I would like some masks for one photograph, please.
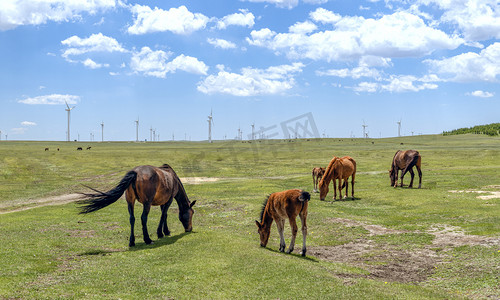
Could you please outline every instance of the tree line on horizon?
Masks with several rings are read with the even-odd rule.
[[[444,130],[443,135],[454,135],[471,133],[474,134],[484,134],[490,136],[496,136],[500,135],[500,123],[491,123],[493,124],[483,125],[478,125],[473,127],[456,129],[449,131],[445,131]]]

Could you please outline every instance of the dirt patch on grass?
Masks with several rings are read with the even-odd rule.
[[[484,194],[488,194],[486,195],[478,195],[476,198],[484,200],[495,199],[500,198],[500,191],[492,191],[474,190],[451,190],[448,192],[453,193],[471,193]],[[491,188],[499,188],[499,186],[488,186]]]
[[[220,180],[220,178],[214,177],[184,177],[179,179],[185,184],[199,184],[212,182],[216,182]]]
[[[10,203],[6,203],[0,204],[0,214],[22,211],[38,207],[46,206],[59,205],[70,203],[79,200],[83,199],[84,197],[83,195],[74,193],[75,194],[69,194],[57,196],[34,199],[23,201],[23,205],[27,205],[22,207],[11,209],[9,210]]]
[[[308,249],[308,254],[323,260],[357,266],[367,271],[368,275],[350,274],[335,274],[347,281],[361,277],[389,282],[416,283],[426,281],[440,265],[446,264],[449,259],[447,252],[456,247],[467,245],[473,246],[478,245],[489,247],[500,246],[500,238],[466,235],[461,228],[444,225],[436,225],[426,232],[413,232],[390,229],[380,225],[372,225],[353,220],[332,217],[331,222],[349,227],[356,226],[361,226],[369,232],[368,238],[363,238],[338,246],[321,246]],[[411,249],[403,245],[397,245],[368,239],[370,236],[404,234],[404,233],[423,234],[432,234],[434,238],[431,244],[423,245],[412,245]]]
[[[443,263],[443,258],[434,251],[429,249],[421,249],[409,251],[402,250],[394,246],[379,244],[370,240],[360,239],[353,242],[339,246],[329,247],[314,247],[308,252],[317,258],[333,262],[338,262],[345,263],[359,267],[368,271],[369,275],[356,275],[353,277],[363,277],[388,282],[401,282],[405,283],[425,281],[434,271],[437,265]],[[345,278],[349,274],[336,274]]]

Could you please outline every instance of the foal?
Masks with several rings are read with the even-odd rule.
[[[284,224],[287,217],[289,220],[292,232],[292,238],[288,249],[285,253],[292,253],[294,249],[295,241],[298,229],[296,222],[297,215],[300,217],[302,225],[303,244],[301,253],[302,257],[306,255],[306,243],[307,227],[306,223],[308,203],[310,199],[310,193],[297,189],[293,189],[271,194],[264,203],[261,213],[261,222],[257,221],[256,222],[260,236],[260,244],[262,247],[266,247],[270,234],[271,227],[273,220],[276,221],[277,226],[280,237],[280,245],[279,252],[285,252],[286,246],[284,236]]]
[[[314,188],[313,187],[313,192],[317,193],[318,191],[318,184],[325,172],[325,168],[319,167],[314,167],[312,171],[313,182]]]

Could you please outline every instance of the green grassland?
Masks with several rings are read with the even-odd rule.
[[[326,139],[255,141],[251,143],[238,141],[216,142],[212,144],[193,142],[135,143],[0,142],[0,298],[45,299],[71,298],[124,299],[194,299],[235,298],[296,299],[450,299],[500,297],[500,198],[480,199],[472,192],[453,193],[449,191],[500,191],[500,138],[468,134],[449,136],[434,135],[383,139]],[[139,221],[135,223],[137,247],[128,248],[129,224],[127,208],[124,199],[90,215],[78,215],[76,203],[48,206],[38,205],[36,199],[88,191],[83,185],[105,190],[114,186],[129,169],[142,164],[159,165],[169,163],[181,178],[196,177],[217,178],[217,181],[184,185],[191,201],[196,200],[192,233],[184,233],[177,216],[177,204],[172,204],[167,221],[173,235],[160,239],[154,235],[159,219],[159,207],[151,210],[148,226],[154,245],[144,245]],[[298,187],[311,192],[308,221],[308,257],[302,258],[296,253],[289,255],[279,253],[279,236],[273,224],[268,248],[261,248],[254,220],[258,218],[261,204],[269,193]],[[323,202],[312,191],[311,168],[325,165],[334,156],[350,155],[357,161],[355,200],[331,201],[333,190]],[[400,149],[417,149],[422,155],[423,189],[391,188],[388,171],[393,154]],[[435,232],[451,231],[462,235],[451,235],[450,244],[439,242]],[[385,229],[382,233],[372,234],[369,225]],[[285,238],[288,244],[291,232],[285,224]],[[320,250],[341,257],[333,259],[328,255],[319,255]],[[296,247],[300,251],[302,238],[299,230]],[[140,213],[141,205],[136,205],[136,217]],[[409,184],[409,173],[404,182]]]

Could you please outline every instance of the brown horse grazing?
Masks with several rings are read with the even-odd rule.
[[[313,186],[314,186],[313,192],[317,193],[318,191],[318,184],[320,180],[323,176],[325,172],[325,168],[320,167],[316,167],[312,169]]]
[[[158,238],[162,238],[165,235],[169,236],[170,232],[167,225],[167,211],[174,197],[177,201],[179,209],[179,218],[186,232],[192,231],[192,218],[194,211],[192,208],[196,201],[190,202],[181,181],[173,169],[165,163],[162,167],[157,167],[146,165],[136,167],[127,173],[115,188],[107,192],[101,192],[92,188],[97,193],[93,194],[83,194],[89,198],[77,202],[82,205],[80,214],[84,214],[96,211],[109,205],[115,202],[126,192],[126,200],[128,204],[128,209],[130,217],[131,232],[129,246],[135,246],[134,226],[135,222],[134,211],[134,204],[136,199],[143,204],[143,212],[141,217],[143,233],[143,237],[146,244],[153,243],[149,236],[147,226],[147,218],[152,205],[160,205],[162,213],[157,231]]]
[[[307,227],[306,223],[308,203],[310,199],[310,193],[297,189],[296,189],[273,193],[269,196],[264,203],[261,213],[261,221],[255,221],[258,228],[258,232],[260,236],[260,244],[262,247],[266,247],[270,234],[271,227],[273,220],[276,221],[277,226],[280,237],[280,246],[279,251],[284,253],[286,246],[284,236],[284,223],[288,217],[292,231],[292,238],[287,253],[291,253],[294,249],[295,241],[298,229],[296,222],[297,214],[300,217],[302,225],[303,244],[301,253],[302,257],[306,255],[306,243]]]
[[[411,175],[411,179],[410,183],[409,188],[413,188],[414,173],[412,169],[415,165],[419,176],[419,184],[418,188],[421,188],[422,179],[421,164],[421,156],[418,151],[414,150],[408,150],[404,151],[398,150],[393,158],[391,168],[389,171],[391,182],[391,186],[396,187],[398,182],[398,174],[399,170],[402,170],[401,178],[401,182],[400,186],[403,187],[403,181],[404,175],[409,171]]]
[[[354,200],[354,189],[356,169],[356,164],[355,160],[348,156],[346,156],[341,158],[335,157],[331,160],[325,171],[325,174],[321,180],[319,184],[320,194],[320,200],[324,200],[329,191],[328,185],[333,179],[334,195],[333,200],[336,200],[336,180],[339,179],[339,184],[338,188],[341,201],[342,199],[342,189],[345,185],[346,191],[345,197],[347,197],[348,191],[348,178],[352,176],[351,181],[352,189],[351,196]]]

